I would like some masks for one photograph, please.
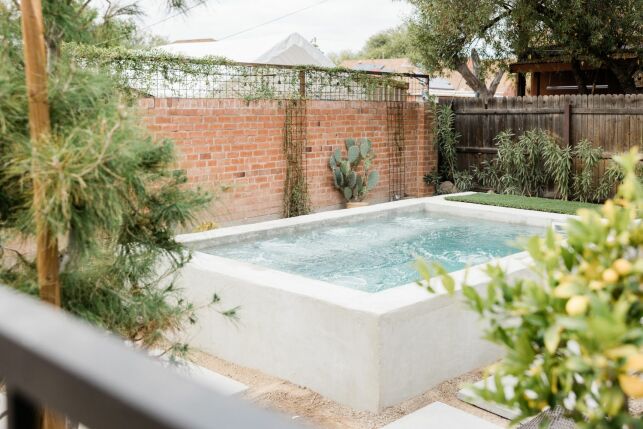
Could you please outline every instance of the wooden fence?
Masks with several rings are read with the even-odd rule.
[[[562,145],[573,145],[582,139],[589,139],[595,146],[604,148],[604,159],[595,174],[602,174],[612,154],[627,151],[631,146],[643,146],[643,94],[630,95],[578,95],[494,98],[485,106],[480,99],[466,98],[459,98],[442,101],[451,104],[455,114],[455,128],[460,137],[457,149],[458,155],[458,167],[462,169],[479,166],[482,161],[492,159],[496,153],[494,138],[499,132],[510,129],[516,135],[535,128],[547,130],[557,137]]]

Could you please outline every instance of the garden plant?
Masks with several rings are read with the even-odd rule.
[[[643,268],[643,188],[635,173],[642,156],[635,150],[628,154],[614,157],[624,172],[624,179],[614,199],[607,200],[599,210],[583,209],[578,211],[578,218],[568,220],[565,237],[561,237],[550,228],[544,237],[536,236],[530,238],[523,244],[533,260],[532,275],[527,278],[509,279],[501,265],[489,264],[485,270],[490,281],[483,292],[464,283],[461,288],[464,302],[485,321],[485,337],[504,349],[505,357],[492,368],[496,390],[479,389],[478,394],[484,399],[514,407],[521,412],[516,421],[549,410],[561,410],[581,428],[641,428],[641,420],[630,412],[628,405],[633,400],[643,398]],[[424,279],[422,285],[435,292],[428,282],[433,277],[439,277],[448,292],[454,294],[457,287],[452,277],[438,264],[419,261],[417,266]],[[508,376],[515,378],[514,394],[507,395],[500,380]]]
[[[345,139],[345,145],[347,153],[347,157],[343,158],[340,149],[336,149],[331,156],[329,160],[329,166],[332,172],[334,186],[340,191],[347,202],[359,202],[365,199],[369,191],[375,188],[379,180],[379,173],[371,168],[372,162],[375,157],[372,147],[371,141],[365,138],[359,139]],[[361,165],[363,173],[359,172]]]
[[[163,345],[181,352],[185,347],[168,339],[167,335],[194,321],[194,306],[183,299],[172,283],[172,275],[190,259],[190,253],[174,240],[175,228],[190,224],[195,212],[210,202],[210,195],[202,190],[186,188],[186,172],[175,169],[176,152],[170,141],[154,141],[141,124],[134,99],[117,84],[112,77],[95,68],[82,65],[64,53],[63,44],[69,40],[100,44],[105,33],[96,19],[97,11],[84,1],[61,2],[45,1],[43,5],[48,51],[48,104],[52,130],[38,146],[29,136],[28,107],[19,12],[14,6],[0,5],[0,282],[37,296],[39,287],[33,248],[36,215],[42,219],[53,240],[52,249],[59,258],[61,306],[66,310],[142,346]],[[35,179],[42,185],[46,199],[38,211],[32,206]],[[117,33],[126,42],[131,33]]]

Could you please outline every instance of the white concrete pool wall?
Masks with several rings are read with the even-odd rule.
[[[500,357],[499,350],[480,338],[481,326],[476,315],[464,308],[461,302],[443,293],[430,294],[415,284],[408,284],[372,294],[197,251],[217,243],[267,236],[293,230],[321,227],[331,224],[358,221],[366,217],[387,216],[406,211],[439,212],[476,219],[488,219],[517,224],[547,227],[553,222],[564,222],[568,216],[447,201],[442,197],[429,197],[381,204],[355,209],[326,212],[179,236],[179,240],[195,250],[193,259],[182,271],[179,284],[192,302],[208,302],[215,292],[226,307],[240,306],[238,321],[232,321],[210,307],[199,311],[198,323],[189,332],[191,345],[232,362],[257,369],[311,389],[338,402],[357,409],[376,411],[422,393],[440,382],[488,364]],[[531,258],[523,252],[497,260],[514,276],[525,275]],[[469,284],[482,288],[488,283],[480,265],[469,269],[466,275]],[[459,285],[465,274],[463,270],[453,273]]]

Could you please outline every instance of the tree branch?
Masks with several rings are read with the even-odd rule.
[[[486,93],[486,87],[482,81],[475,75],[471,71],[468,66],[466,60],[458,66],[457,70],[462,76],[470,87],[478,94]]]
[[[505,72],[504,70],[500,69],[496,74],[493,79],[488,88],[488,92],[489,96],[494,96]]]

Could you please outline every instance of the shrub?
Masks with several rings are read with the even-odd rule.
[[[506,396],[502,388],[493,391],[483,389],[478,392],[482,398],[518,408],[521,414],[518,420],[545,410],[559,407],[568,416],[586,428],[640,428],[640,420],[628,412],[628,400],[643,397],[643,288],[643,224],[640,219],[643,208],[643,189],[635,173],[640,156],[634,149],[630,154],[614,158],[624,170],[624,180],[614,200],[608,200],[599,211],[582,209],[578,211],[579,219],[568,220],[566,241],[549,229],[545,237],[531,237],[524,245],[534,261],[530,278],[509,279],[501,267],[490,263],[485,270],[490,279],[484,295],[466,284],[461,287],[465,302],[485,320],[486,338],[506,349],[506,355],[493,371],[497,387],[502,377],[511,376],[516,380],[513,396]],[[418,267],[426,282],[433,275],[440,276],[446,289],[453,294],[455,282],[439,265],[419,262]]]
[[[435,121],[434,130],[435,140],[440,158],[440,173],[444,180],[453,180],[456,169],[456,146],[459,136],[454,130],[455,117],[454,113],[449,105],[435,105]]]

